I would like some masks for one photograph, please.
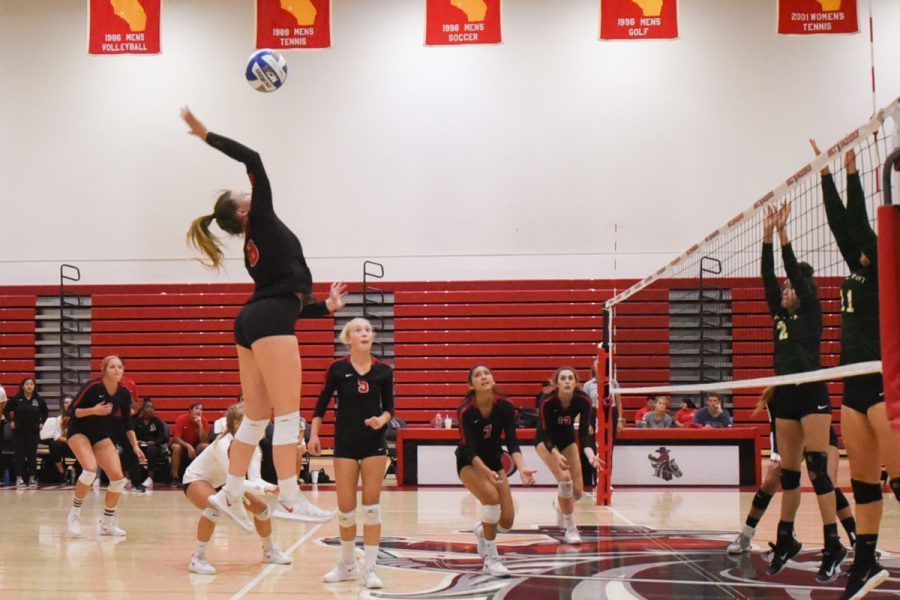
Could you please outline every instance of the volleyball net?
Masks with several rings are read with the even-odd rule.
[[[608,372],[611,383],[610,393],[621,395],[625,415],[644,405],[646,395],[669,395],[675,408],[687,398],[698,404],[704,393],[715,392],[722,396],[737,425],[753,423],[751,416],[761,390],[769,386],[827,380],[836,407],[843,377],[883,372],[889,414],[900,431],[900,249],[900,206],[882,206],[891,196],[892,162],[900,157],[900,98],[833,144],[819,144],[821,153],[747,208],[652,274],[606,301]],[[853,148],[869,220],[879,235],[880,324],[883,360],[839,366],[840,351],[840,284],[850,273],[829,226],[824,208],[820,170],[828,167],[843,201],[847,196],[844,157]],[[787,230],[796,258],[813,266],[823,309],[822,370],[774,378],[772,320],[766,303],[760,264],[765,210],[785,204],[792,205]],[[783,267],[776,244],[776,275],[784,277]],[[608,497],[598,484],[597,504]]]

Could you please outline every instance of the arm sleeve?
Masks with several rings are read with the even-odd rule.
[[[775,273],[774,266],[774,257],[773,244],[764,242],[762,245],[761,266],[761,273],[764,285],[766,299],[769,309],[770,315],[775,316],[781,312],[781,294]]]
[[[819,303],[815,286],[805,277],[801,273],[800,268],[790,243],[782,247],[782,255],[787,275],[805,311],[813,311]]]
[[[205,142],[235,160],[239,161],[245,165],[253,190],[252,194],[251,213],[258,215],[273,213],[273,208],[271,188],[260,155],[255,151],[235,141],[209,131]]]
[[[591,448],[596,454],[595,437],[590,433],[593,426],[591,419],[591,402],[589,398],[585,398],[582,406],[580,410],[579,425],[579,435],[581,447],[583,452],[585,448]]]
[[[314,410],[313,418],[324,418],[326,412],[330,401],[334,393],[336,388],[333,365],[331,366],[326,373],[325,382],[321,391]]]
[[[168,437],[166,425],[160,420],[159,420],[155,442],[158,446],[165,446],[168,441]]]
[[[536,434],[539,441],[544,444],[547,450],[551,452],[556,447],[552,440],[548,430],[549,416],[547,413],[550,411],[550,402],[545,401],[541,406],[539,410],[539,420]]]
[[[511,402],[506,402],[506,409],[504,426],[505,438],[505,443],[510,454],[520,452],[520,448],[517,437],[516,426],[515,409]]]
[[[297,319],[310,318],[319,318],[328,316],[331,314],[327,307],[325,301],[319,301],[308,304],[305,303]]]
[[[381,399],[382,411],[390,413],[393,418],[394,414],[394,376],[392,369],[388,368],[387,374],[383,379],[381,383]]]
[[[126,431],[133,431],[134,429],[133,420],[131,414],[131,407],[132,401],[130,392],[128,392],[127,397],[123,399],[122,416],[122,421]]]
[[[47,405],[43,398],[39,398],[40,420],[41,425],[46,422],[48,418],[48,410]]]
[[[823,203],[830,228],[841,253],[852,272],[859,268],[859,250],[856,246],[850,234],[850,230],[847,218],[847,213],[841,200],[831,173],[822,175],[821,179],[823,194]]]
[[[461,436],[461,443],[459,447],[466,457],[471,462],[477,455],[477,447],[475,442],[477,433],[473,427],[469,419],[466,419],[466,411],[458,411],[458,418]]]
[[[867,256],[873,265],[877,265],[877,249],[878,245],[877,236],[870,223],[865,204],[865,196],[858,173],[847,175],[847,188],[848,192],[847,209],[847,218],[849,225],[849,230],[856,247]],[[852,265],[851,269],[856,270]],[[856,259],[858,264],[858,255]]]

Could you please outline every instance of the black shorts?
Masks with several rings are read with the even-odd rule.
[[[294,294],[285,294],[276,296],[261,298],[250,302],[243,307],[234,321],[234,332],[236,343],[240,346],[250,349],[253,342],[266,337],[288,335],[294,335],[296,322],[299,316],[302,306],[300,299]]]
[[[879,403],[884,402],[884,395],[883,378],[881,374],[869,374],[845,379],[844,384],[843,405],[865,415],[871,407]]]
[[[92,446],[106,439],[111,439],[111,435],[109,430],[101,424],[92,424],[77,420],[73,420],[69,423],[67,435],[69,439],[78,434],[86,436]]]
[[[339,458],[350,459],[359,461],[374,456],[383,456],[387,455],[387,446],[384,440],[377,441],[370,443],[355,443],[341,442],[336,440],[334,451],[334,458]]]
[[[472,466],[472,462],[461,449],[462,448],[457,447],[456,454],[456,467],[458,475],[459,475],[464,467],[468,466]],[[502,471],[504,470],[501,456],[491,457],[486,457],[480,456],[481,460],[493,471]]]
[[[779,419],[799,420],[806,416],[814,414],[831,414],[832,410],[827,384],[823,382],[813,382],[797,385],[783,385],[776,388],[774,395],[775,417]]]
[[[186,497],[188,494],[188,489],[190,485],[199,481],[206,481],[204,480],[195,480],[193,481],[181,484],[181,486],[182,490]],[[214,488],[216,492],[217,492],[222,489],[223,485],[222,487]]]

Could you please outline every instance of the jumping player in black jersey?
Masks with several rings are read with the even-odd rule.
[[[309,451],[316,456],[321,452],[319,430],[332,396],[337,393],[335,428],[334,463],[342,555],[337,564],[324,577],[324,581],[330,583],[359,578],[369,590],[384,587],[374,570],[379,550],[381,532],[380,495],[387,465],[386,431],[394,413],[393,370],[389,365],[376,359],[371,352],[374,334],[370,321],[356,317],[346,324],[341,333],[340,340],[350,348],[350,354],[330,365],[313,416]],[[363,513],[364,569],[360,574],[354,554],[356,536],[357,486],[361,476],[362,482],[362,509]]]
[[[776,387],[774,394],[777,444],[782,457],[781,483],[783,491],[780,521],[769,570],[770,575],[776,575],[803,546],[794,538],[794,521],[800,502],[800,465],[804,457],[816,495],[823,524],[824,543],[823,558],[817,577],[819,581],[830,581],[837,577],[839,567],[848,553],[840,543],[836,520],[836,501],[833,482],[828,473],[827,452],[831,422],[831,405],[825,381]],[[765,216],[761,268],[767,303],[773,319],[774,369],[777,376],[813,371],[820,369],[820,347],[822,331],[822,311],[811,265],[797,262],[787,232],[790,204],[785,204],[778,209],[769,207]],[[780,287],[775,275],[773,249],[773,232],[777,227],[787,279]]]
[[[771,431],[770,435],[771,451],[768,468],[761,486],[756,492],[746,518],[745,526],[735,539],[726,549],[728,554],[740,554],[751,549],[752,540],[755,535],[757,525],[764,515],[771,500],[780,488],[781,466],[781,458],[778,452],[775,417],[775,408],[773,402],[775,387],[767,387],[762,394],[753,412],[753,416],[764,410],[768,413]],[[856,539],[856,523],[848,500],[839,489],[835,487],[837,518],[841,521],[852,547]],[[830,431],[828,453],[828,472],[833,482],[837,479],[840,457],[840,448],[837,434],[833,426]]]
[[[847,448],[859,527],[859,535],[854,550],[854,559],[843,598],[861,598],[888,578],[888,572],[878,564],[875,554],[883,507],[880,480],[882,458],[886,463],[894,492],[900,500],[900,438],[892,432],[886,414],[882,375],[878,373],[846,378],[844,382],[844,393],[841,411],[842,432]],[[841,284],[841,365],[880,360],[880,342],[878,292],[877,237],[871,226],[866,212],[865,197],[856,163],[855,151],[851,148],[844,156],[848,205],[843,205],[832,175],[827,167],[821,171],[824,206],[830,227],[843,257],[852,273]],[[810,140],[814,153],[821,153],[814,140]]]
[[[67,520],[68,535],[75,537],[81,536],[80,513],[83,502],[96,476],[98,463],[107,474],[110,481],[104,500],[104,514],[99,523],[98,534],[105,536],[125,536],[127,532],[117,527],[115,517],[117,505],[126,484],[117,450],[111,438],[119,426],[125,428],[127,438],[135,454],[140,460],[144,460],[144,456],[138,444],[130,419],[131,393],[121,383],[125,368],[119,357],[110,355],[101,361],[101,377],[86,384],[69,407],[68,444],[83,470],[76,483],[72,505]]]
[[[245,164],[253,193],[225,191],[218,196],[213,213],[196,219],[188,231],[188,240],[210,260],[208,266],[219,269],[224,259],[221,243],[209,230],[213,220],[228,234],[243,236],[244,263],[255,284],[255,291],[235,320],[234,327],[239,363],[241,385],[246,404],[246,414],[232,444],[228,478],[224,488],[210,499],[211,503],[231,516],[247,531],[254,531],[243,505],[244,481],[253,452],[264,435],[271,416],[274,412],[273,460],[278,476],[279,502],[284,510],[311,520],[328,521],[334,514],[314,506],[299,491],[296,472],[296,449],[300,426],[301,363],[295,332],[297,318],[325,316],[343,307],[346,290],[344,284],[333,284],[327,301],[317,302],[312,294],[312,277],[298,239],[274,213],[271,187],[259,154],[236,142],[211,132],[185,106],[180,113],[192,134],[231,158]]]
[[[526,466],[517,441],[515,407],[495,391],[493,374],[487,366],[475,365],[469,372],[468,381],[471,388],[458,411],[458,417],[461,439],[456,451],[457,469],[460,480],[482,505],[482,520],[474,528],[479,553],[483,560],[483,574],[504,578],[511,575],[497,554],[496,533],[510,531],[515,515],[509,482],[502,464],[503,442],[515,463],[523,485],[534,484],[534,471]]]
[[[574,521],[574,503],[580,499],[584,490],[584,485],[579,454],[579,444],[576,444],[575,419],[579,421],[578,436],[581,449],[593,468],[600,469],[600,460],[595,451],[590,418],[591,410],[591,398],[579,388],[576,370],[570,367],[562,367],[557,370],[553,378],[556,387],[541,405],[536,448],[537,454],[546,465],[558,482],[558,495],[556,508],[558,525],[565,528],[564,542],[568,544],[578,544],[582,542]]]

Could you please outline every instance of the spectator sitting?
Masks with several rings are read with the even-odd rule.
[[[549,379],[546,379],[541,382],[542,387],[541,391],[536,395],[536,408],[539,410],[544,400],[551,395],[554,389],[553,381]]]
[[[16,395],[9,400],[4,409],[7,418],[11,423],[15,460],[16,482],[17,487],[36,486],[36,454],[41,426],[48,416],[48,410],[45,402],[36,391],[36,380],[32,377],[26,377],[22,382]]]
[[[670,428],[675,426],[675,421],[667,412],[667,398],[658,395],[654,404],[654,410],[646,414],[637,426],[640,428]]]
[[[67,443],[68,410],[73,400],[73,396],[65,395],[63,400],[59,415],[46,420],[40,431],[40,442],[48,446],[50,463],[55,466],[57,473],[56,483],[63,481],[65,474],[64,457],[72,455]]]
[[[691,427],[693,419],[697,412],[696,406],[691,398],[684,398],[680,408],[675,415],[675,422],[677,427]]]
[[[591,399],[592,403],[592,407],[596,410],[599,405],[599,395],[597,375],[598,375],[598,361],[596,358],[591,365],[591,373],[592,377],[583,384],[582,389]]]
[[[641,423],[645,415],[653,411],[655,408],[657,396],[648,396],[647,398],[646,405],[640,409],[635,413],[635,422],[636,426]]]
[[[270,421],[266,428],[265,436],[260,442],[260,447],[262,455],[261,470],[262,479],[273,483],[277,482],[277,474],[274,466],[272,449],[274,433],[274,423]],[[307,483],[311,481],[309,470],[309,466],[305,459],[307,452],[306,440],[308,433],[307,422],[305,418],[301,416],[297,448],[297,468],[298,478]]]
[[[693,418],[692,427],[715,428],[727,428],[733,426],[733,421],[731,416],[728,412],[723,410],[721,396],[716,393],[709,393],[706,398],[706,407],[699,410]]]
[[[148,471],[158,464],[163,457],[168,441],[167,425],[155,415],[155,408],[152,400],[148,398],[143,401],[139,417],[134,422],[134,430],[138,443],[146,458],[147,478],[141,485],[146,486],[152,484],[152,474]]]
[[[201,452],[208,446],[207,440],[209,436],[210,424],[203,416],[203,405],[199,401],[191,405],[189,413],[181,415],[176,419],[172,432],[172,440],[170,446],[172,457],[172,481],[174,485],[180,485],[180,475],[182,464],[182,458],[186,453],[188,460],[184,463],[185,467]]]

